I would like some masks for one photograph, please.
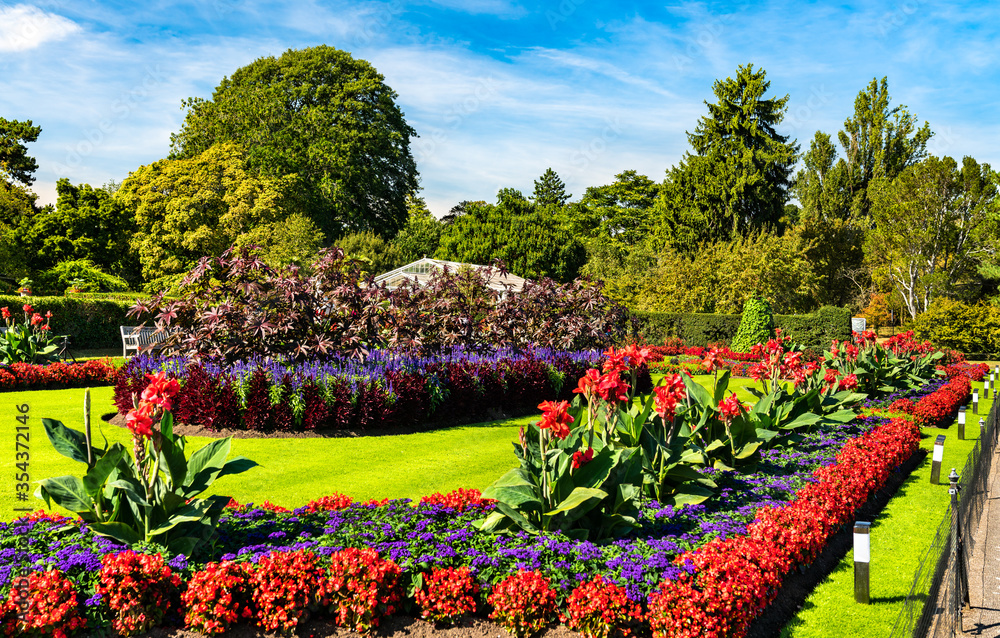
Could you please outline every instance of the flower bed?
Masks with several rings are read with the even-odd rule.
[[[22,363],[0,366],[0,391],[16,391],[46,389],[53,389],[112,384],[115,378],[116,368],[108,359],[103,360],[92,360],[80,363],[66,363],[58,362],[45,365]]]
[[[372,352],[365,362],[346,358],[288,366],[262,358],[227,366],[210,363],[189,363],[180,358],[133,357],[120,371],[116,379],[115,402],[121,414],[132,408],[132,394],[140,394],[148,382],[146,374],[164,370],[182,385],[175,408],[178,421],[218,429],[244,429],[254,431],[298,431],[328,429],[366,430],[375,427],[386,429],[421,425],[430,420],[451,423],[485,419],[499,412],[514,413],[532,410],[540,401],[555,397],[571,398],[572,382],[601,357],[594,351],[562,352],[543,349],[522,354],[504,350],[483,356],[454,349],[443,355],[423,358],[395,356],[383,351]],[[643,384],[650,386],[647,373]]]
[[[478,607],[512,575],[538,573],[524,578],[541,591],[550,587],[566,622],[605,630],[574,593],[582,587],[597,593],[624,628],[634,623],[636,603],[655,636],[741,636],[751,619],[776,595],[782,577],[797,565],[809,563],[859,506],[919,447],[919,429],[907,419],[868,415],[848,424],[825,426],[793,449],[768,449],[755,473],[709,472],[720,486],[720,496],[706,504],[674,508],[646,502],[639,531],[628,538],[602,543],[576,541],[556,534],[492,536],[477,533],[470,524],[494,508],[473,490],[429,497],[414,506],[405,500],[357,503],[339,494],[321,499],[290,512],[281,508],[232,505],[219,526],[220,537],[212,552],[191,558],[167,555],[159,569],[158,604],[168,622],[188,617],[190,627],[225,627],[244,618],[270,627],[275,622],[295,624],[310,614],[341,613],[331,599],[297,598],[296,587],[322,593],[341,571],[363,559],[386,575],[371,585],[381,596],[348,603],[344,624],[365,629],[398,605],[397,597],[410,590],[415,600],[450,598],[464,603],[437,603],[436,609],[456,614],[468,609],[470,595]],[[93,535],[83,523],[38,514],[0,526],[0,597],[9,601],[15,573],[56,570],[73,584],[75,598],[62,594],[58,618],[90,628],[107,627],[122,613],[111,608],[108,594],[102,595],[101,572],[119,564],[124,547]],[[437,582],[434,570],[467,567],[476,585],[430,594],[419,587],[418,575],[427,583]],[[508,619],[512,631],[535,622],[539,611],[508,595],[498,621]],[[296,576],[278,594],[274,578],[286,561]],[[229,592],[224,605],[207,605],[209,585]],[[953,392],[940,383],[934,393],[911,392],[908,401]],[[50,576],[42,581],[64,590],[60,577]],[[225,574],[226,581],[208,579],[204,571]],[[541,614],[546,623],[554,620],[555,606]],[[345,554],[350,547],[375,553]],[[9,612],[1,622],[14,623]],[[172,586],[174,575],[184,582]]]

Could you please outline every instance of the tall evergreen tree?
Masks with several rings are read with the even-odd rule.
[[[563,206],[572,196],[566,192],[565,184],[555,171],[551,168],[547,168],[543,174],[539,179],[534,181],[534,192],[532,198],[535,204],[542,207],[549,206]]]
[[[665,239],[679,248],[690,250],[699,242],[727,239],[733,234],[780,223],[789,194],[790,179],[798,150],[797,143],[776,131],[787,110],[788,96],[765,98],[770,84],[763,69],[755,69],[752,64],[738,67],[736,77],[716,81],[712,88],[718,102],[706,102],[709,113],[700,119],[694,133],[687,134],[692,149],[678,165],[669,170],[658,207],[663,218]]]
[[[33,157],[27,155],[27,149],[24,144],[36,141],[41,131],[41,127],[32,125],[30,120],[24,121],[10,120],[0,117],[0,180],[17,182],[29,187],[34,181],[33,173],[39,168]]]

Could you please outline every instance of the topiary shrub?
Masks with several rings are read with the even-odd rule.
[[[734,352],[749,352],[753,346],[759,343],[765,343],[774,336],[774,323],[770,304],[763,298],[758,295],[754,295],[746,302],[739,327],[730,347]]]

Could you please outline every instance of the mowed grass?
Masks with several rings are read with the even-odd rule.
[[[537,414],[518,418],[454,427],[421,433],[379,437],[339,438],[233,439],[231,456],[244,455],[261,465],[243,474],[219,480],[208,493],[227,494],[244,503],[269,501],[292,509],[316,498],[339,491],[358,500],[390,498],[412,498],[462,488],[485,489],[498,477],[518,464],[511,444],[517,440],[519,428],[537,419]],[[7,434],[0,443],[0,520],[11,520],[17,507],[42,508],[45,503],[29,495],[28,502],[15,501],[15,480],[15,442],[17,405],[29,405],[31,494],[40,479],[70,474],[82,477],[84,466],[54,452],[41,425],[41,417],[59,420],[72,429],[83,431],[83,389],[0,393],[0,423]],[[103,446],[102,432],[110,443],[119,442],[131,449],[130,431],[104,422],[100,415],[114,412],[112,387],[92,388],[92,425],[96,445]],[[753,399],[746,387],[754,382],[738,378],[730,384],[743,401]],[[189,454],[208,443],[210,438],[188,437],[187,448]],[[712,377],[705,375],[696,378],[703,386],[711,387]]]
[[[848,553],[835,569],[809,596],[798,614],[782,631],[781,638],[839,638],[845,636],[872,638],[889,636],[910,590],[918,564],[928,549],[939,524],[946,512],[949,500],[947,475],[952,467],[961,472],[979,434],[978,420],[989,413],[993,401],[980,398],[979,415],[973,415],[968,408],[966,435],[970,440],[958,440],[957,423],[946,429],[924,428],[921,446],[930,452],[938,434],[946,435],[941,473],[941,485],[930,484],[932,458],[929,454],[903,484],[885,508],[873,519],[871,529],[870,606],[854,602],[853,550]],[[972,386],[978,387],[982,396],[982,382]],[[927,591],[918,592],[925,600]]]

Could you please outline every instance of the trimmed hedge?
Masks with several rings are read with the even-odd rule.
[[[661,344],[669,337],[681,337],[687,346],[703,347],[711,343],[730,343],[737,332],[742,315],[683,313],[664,313],[633,311],[633,316],[639,324],[638,334],[644,342],[651,344]],[[805,315],[773,315],[775,327],[792,337],[793,342],[808,348],[828,347],[833,339],[841,340],[851,340],[850,309],[824,305],[814,313]]]
[[[120,325],[137,325],[137,320],[125,317],[132,304],[121,301],[80,299],[69,297],[41,297],[35,296],[25,297],[6,295],[0,295],[0,307],[7,306],[17,318],[24,304],[30,304],[37,312],[44,314],[48,311],[52,312],[51,326],[53,334],[70,336],[71,347],[75,350],[121,347]]]

